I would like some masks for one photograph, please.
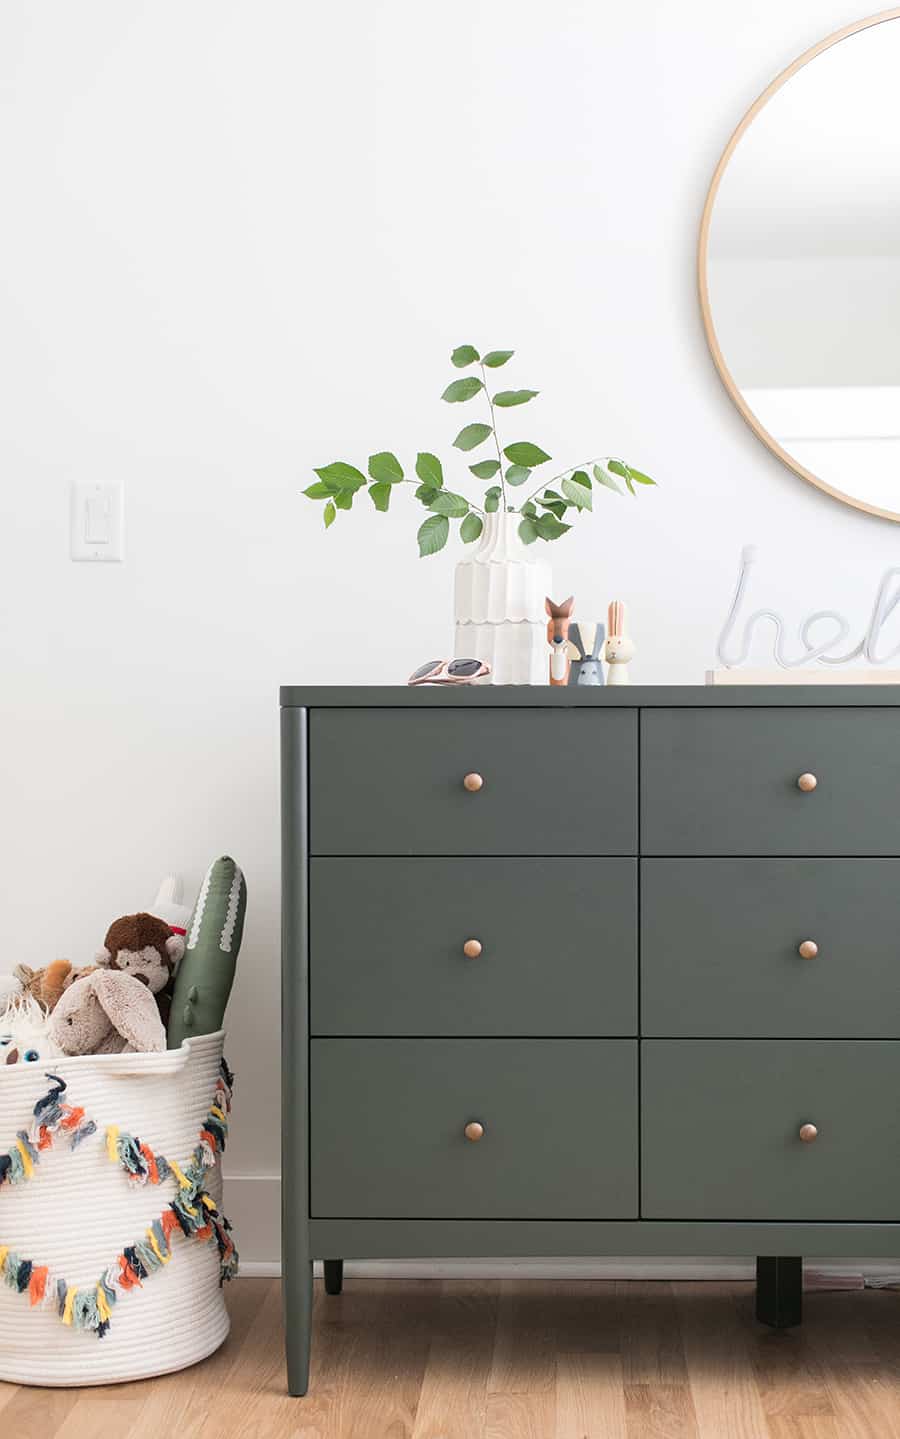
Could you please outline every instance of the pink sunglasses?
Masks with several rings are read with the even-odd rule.
[[[491,664],[475,659],[465,658],[461,659],[431,661],[419,667],[410,677],[407,683],[412,686],[427,684],[466,684],[491,673]]]

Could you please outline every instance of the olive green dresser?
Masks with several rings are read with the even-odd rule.
[[[284,1272],[290,1393],[307,1391],[313,1259],[324,1259],[327,1291],[339,1292],[344,1258],[756,1254],[758,1318],[776,1326],[800,1322],[801,1256],[900,1255],[900,706],[889,688],[285,688],[282,692],[284,1120]]]

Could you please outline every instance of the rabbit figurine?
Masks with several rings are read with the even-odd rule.
[[[568,684],[579,686],[601,686],[605,684],[600,654],[605,634],[605,627],[598,623],[595,627],[594,638],[590,656],[587,655],[586,647],[582,639],[580,628],[578,623],[571,625],[569,639],[578,652],[578,658],[572,660]]]
[[[609,633],[605,648],[605,656],[609,667],[608,684],[613,685],[622,685],[630,683],[627,666],[634,654],[634,643],[625,633],[625,605],[619,601],[614,601],[609,605],[608,620]]]

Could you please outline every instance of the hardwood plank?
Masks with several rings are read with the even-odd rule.
[[[571,1280],[554,1283],[551,1289],[542,1285],[545,1306],[552,1315],[558,1353],[569,1355],[596,1353],[619,1354],[622,1324],[624,1313],[621,1287],[615,1281]]]
[[[766,1434],[767,1422],[745,1337],[733,1303],[734,1284],[706,1283],[679,1283],[677,1305],[698,1432],[702,1439],[757,1439]]]
[[[825,1384],[822,1368],[809,1341],[809,1330],[803,1326],[778,1331],[761,1324],[756,1320],[754,1285],[733,1286],[733,1301],[742,1343],[746,1346],[762,1405],[771,1431],[781,1419],[805,1419],[834,1417],[833,1406]]]
[[[486,1430],[488,1383],[496,1334],[499,1286],[494,1280],[441,1283],[441,1300],[431,1341],[413,1433],[413,1439],[480,1439]],[[377,1439],[371,1433],[366,1439]]]
[[[76,1389],[47,1389],[18,1387],[3,1410],[2,1427],[4,1435],[14,1435],[16,1439],[54,1439],[77,1402],[81,1391]]]
[[[595,1435],[604,1439],[628,1439],[628,1426],[621,1357],[617,1354],[580,1352],[572,1354],[560,1353],[557,1357],[557,1379],[555,1439],[581,1439]]]
[[[621,1346],[624,1380],[627,1387],[649,1385],[669,1389],[687,1386],[688,1379],[678,1309],[672,1284],[660,1281],[619,1282],[617,1289],[621,1302]]]
[[[688,1385],[627,1384],[624,1391],[628,1439],[697,1439],[698,1431],[692,1396]]]
[[[529,1280],[500,1282],[496,1334],[488,1383],[488,1391],[490,1395],[556,1393],[556,1352],[555,1295],[548,1292],[547,1287]]]

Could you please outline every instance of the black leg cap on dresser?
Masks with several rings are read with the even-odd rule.
[[[343,1278],[343,1259],[325,1259],[323,1263],[325,1290],[328,1295],[338,1295],[342,1292]]]
[[[756,1316],[759,1322],[778,1329],[800,1325],[802,1318],[802,1258],[778,1256],[771,1257],[757,1256],[756,1296]]]

